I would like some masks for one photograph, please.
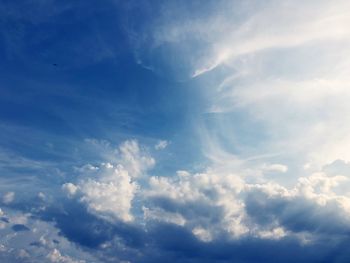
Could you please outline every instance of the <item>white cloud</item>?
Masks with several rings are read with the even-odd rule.
[[[160,199],[164,198],[170,200],[176,204],[180,213],[186,221],[186,226],[192,228],[196,235],[204,240],[208,240],[217,234],[223,231],[228,232],[234,237],[238,237],[249,231],[243,222],[244,212],[244,203],[237,196],[244,186],[242,180],[237,176],[233,174],[219,174],[211,173],[189,174],[182,171],[175,178],[171,177],[150,177],[150,189],[145,192],[146,196],[150,199]],[[161,209],[171,209],[165,205]],[[150,207],[149,210],[158,209],[157,207]]]
[[[75,185],[71,183],[66,183],[62,185],[62,190],[67,193],[68,196],[71,197],[75,195],[78,189],[79,188]]]
[[[155,160],[147,154],[146,150],[141,149],[137,141],[135,140],[128,140],[122,143],[119,148],[120,154],[120,158],[119,162],[126,168],[132,177],[136,177],[140,176],[147,170],[151,168],[155,165]]]
[[[240,25],[230,28],[225,28],[217,41],[218,53],[210,59],[211,63],[197,69],[200,74],[221,64],[228,73],[218,81],[210,84],[210,95],[212,118],[216,117],[216,121],[207,127],[208,130],[225,134],[234,134],[227,139],[237,147],[255,154],[270,153],[280,153],[289,158],[299,159],[318,168],[337,159],[350,159],[350,153],[346,147],[349,142],[349,116],[343,113],[350,110],[347,102],[350,98],[348,71],[350,67],[350,54],[347,48],[350,40],[349,20],[350,6],[347,1],[329,2],[325,1],[311,2],[303,6],[293,1],[284,1],[283,3],[265,4],[264,8],[247,16]],[[266,135],[263,143],[259,141],[259,146],[241,145],[242,139],[234,137],[240,131],[235,127],[230,127],[226,117],[225,122],[220,120],[220,114],[232,115],[233,122],[238,113],[247,118],[246,122],[254,128],[257,124],[261,130],[256,135]],[[208,142],[206,137],[203,141]]]
[[[87,262],[84,260],[75,260],[68,256],[62,255],[60,251],[58,249],[54,248],[49,254],[48,253],[46,257],[50,262],[57,263],[82,263]]]
[[[43,192],[39,192],[37,196],[39,196],[37,197],[43,201],[45,201],[47,197],[46,196]]]
[[[178,213],[171,213],[159,208],[155,208],[151,209],[144,207],[142,209],[144,214],[144,218],[146,221],[149,220],[154,220],[163,222],[170,223],[182,226],[184,226],[186,222],[185,218],[180,214]]]
[[[92,164],[87,164],[85,165],[81,166],[83,167],[76,167],[75,170],[79,172],[91,172],[95,171],[99,169],[99,167],[91,165]]]
[[[9,204],[13,202],[15,198],[15,193],[13,192],[8,192],[6,193],[5,193],[2,199],[4,204]]]
[[[271,49],[277,49],[298,47],[316,42],[332,40],[348,39],[349,10],[350,6],[346,0],[339,0],[335,2],[323,1],[312,1],[301,4],[291,0],[281,2],[275,1],[266,2],[262,5],[260,1],[251,1],[247,3],[224,1],[217,1],[216,6],[208,5],[208,9],[203,5],[199,7],[185,8],[180,4],[175,6],[171,3],[163,3],[158,14],[152,16],[146,25],[140,26],[143,30],[139,32],[133,32],[133,28],[129,29],[131,34],[139,33],[141,37],[131,38],[136,50],[137,61],[152,70],[161,71],[161,66],[170,69],[170,74],[197,77],[218,67],[244,56]],[[159,64],[155,63],[150,54],[165,62]]]
[[[302,243],[307,235],[309,240],[316,239],[326,234],[335,236],[350,228],[350,197],[344,184],[349,185],[350,181],[347,177],[339,175],[330,175],[323,172],[314,173],[306,177],[300,177],[296,184],[288,188],[265,178],[256,183],[246,182],[245,174],[225,172],[221,170],[209,169],[206,173],[191,174],[184,171],[180,172],[174,177],[150,177],[149,188],[143,189],[145,197],[144,201],[149,203],[146,211],[148,216],[161,221],[179,224],[177,218],[183,218],[182,225],[189,230],[202,241],[208,242],[227,234],[234,239],[249,236],[265,239],[281,239],[289,236],[299,239]],[[276,171],[285,170],[284,166],[277,166],[272,170]],[[331,217],[332,224],[328,224]]]
[[[168,141],[164,140],[160,140],[155,146],[156,151],[157,150],[160,150],[165,149],[168,145]]]
[[[129,213],[132,205],[131,203],[138,187],[136,183],[133,182],[127,170],[125,170],[123,166],[120,165],[111,171],[107,171],[100,175],[100,177],[96,180],[91,179],[85,180],[79,183],[79,190],[82,195],[80,199],[82,202],[87,204],[89,211],[99,216],[107,219],[111,221],[118,219],[125,221],[129,221],[133,220],[133,216]]]
[[[284,173],[288,171],[288,167],[286,165],[280,164],[264,164],[262,168],[264,171],[271,172],[277,172]]]
[[[88,211],[100,217],[112,222],[119,220],[127,222],[132,221],[134,218],[131,213],[132,203],[139,187],[137,182],[137,178],[144,176],[147,170],[153,167],[155,163],[154,159],[148,155],[146,151],[139,146],[136,140],[130,140],[122,143],[117,150],[113,151],[117,156],[106,158],[109,160],[115,159],[115,163],[104,162],[97,166],[83,166],[88,168],[88,170],[85,169],[79,170],[82,174],[80,178],[76,184],[70,183],[65,183],[62,187],[69,197],[76,196],[80,202],[86,204]],[[108,148],[110,144],[106,142]]]
[[[215,6],[200,6],[201,9],[181,5],[175,6],[171,3],[163,3],[159,9],[163,11],[152,17],[142,28],[138,38],[133,38],[136,56],[140,63],[152,69],[172,76],[183,75],[195,77],[203,76],[196,83],[207,97],[211,122],[207,127],[202,127],[201,119],[194,125],[207,130],[210,136],[203,135],[206,131],[200,131],[203,142],[203,148],[214,140],[215,134],[224,135],[223,145],[228,145],[246,156],[279,153],[287,158],[310,164],[317,169],[337,159],[350,160],[350,152],[347,146],[350,142],[350,122],[349,115],[344,113],[349,112],[349,84],[350,53],[348,48],[350,41],[350,4],[347,0],[327,1],[311,1],[301,4],[294,0],[265,2],[257,1],[242,2],[232,1],[218,1]],[[230,123],[236,123],[237,116],[244,119],[245,125],[257,130],[258,144],[253,138],[248,146],[240,133],[240,128]],[[206,156],[217,158],[213,152],[205,152]]]
[[[260,238],[267,239],[280,239],[286,236],[288,234],[286,234],[284,229],[280,227],[278,227],[271,230],[265,231],[260,231],[258,234]]]
[[[210,232],[203,228],[199,227],[195,227],[192,231],[193,234],[199,239],[205,242],[209,242],[213,240],[212,239]]]

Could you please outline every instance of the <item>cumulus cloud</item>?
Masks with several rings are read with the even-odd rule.
[[[142,150],[136,140],[128,140],[121,144],[119,148],[120,154],[120,158],[119,162],[126,168],[132,177],[138,177],[151,168],[155,165],[155,160],[147,154],[147,153],[143,148]]]
[[[78,189],[79,188],[75,185],[71,183],[66,183],[62,185],[62,190],[66,192],[69,197],[71,197],[75,195]]]
[[[137,143],[123,142],[116,152],[119,163],[104,162],[92,165],[98,169],[79,170],[80,175],[74,183],[66,183],[61,188],[70,198],[62,201],[64,210],[55,205],[45,211],[35,211],[36,215],[24,214],[9,217],[0,231],[10,229],[18,235],[33,235],[31,248],[24,251],[32,257],[41,258],[33,252],[39,249],[42,257],[53,262],[83,262],[88,256],[78,257],[66,247],[59,246],[53,240],[58,240],[63,243],[69,241],[85,247],[98,249],[93,253],[97,258],[91,262],[105,262],[109,258],[117,261],[152,262],[180,262],[183,257],[194,259],[188,262],[216,262],[218,253],[228,262],[237,261],[247,262],[251,249],[261,251],[249,260],[256,263],[272,254],[282,262],[289,248],[305,256],[305,262],[318,262],[319,258],[327,256],[334,260],[334,250],[350,241],[345,237],[350,227],[350,203],[348,191],[349,179],[345,174],[348,168],[345,162],[330,164],[319,171],[305,176],[300,176],[295,184],[288,187],[276,182],[268,177],[271,172],[284,172],[286,167],[278,163],[267,163],[256,167],[258,175],[254,182],[240,167],[210,165],[201,172],[192,172],[180,170],[173,175],[161,176],[147,175],[155,162],[143,147]],[[57,230],[50,229],[46,234],[39,230],[40,225],[44,223],[38,217],[55,222]],[[27,255],[18,249],[15,255],[9,254],[11,244],[16,240],[15,236],[6,236],[12,242],[3,245],[6,257],[22,255]],[[66,241],[47,234],[59,230]],[[346,262],[349,256],[343,253],[339,262]],[[328,247],[321,254],[313,253],[324,246]],[[138,169],[130,169],[132,176],[126,168],[133,164]],[[274,249],[280,247],[280,256]]]
[[[214,235],[223,231],[227,232],[234,237],[238,237],[247,232],[247,228],[242,221],[244,214],[244,204],[236,196],[244,185],[240,178],[232,174],[225,175],[210,173],[204,173],[191,175],[180,172],[177,177],[173,178],[161,177],[150,177],[150,189],[145,194],[152,200],[153,206],[158,207],[168,212],[178,213],[184,217],[187,226],[189,227],[199,235],[198,233],[205,231]]]
[[[108,171],[97,180],[91,179],[80,182],[78,188],[82,195],[80,201],[87,204],[89,210],[99,216],[106,217],[111,220],[116,219],[120,219],[124,221],[130,221],[134,218],[130,215],[131,203],[137,189],[137,184],[133,182],[127,170],[124,169],[123,166],[118,166],[108,173]]]
[[[201,173],[193,173],[182,170],[178,171],[175,176],[143,176],[155,163],[152,157],[148,155],[136,141],[132,142],[127,141],[121,144],[118,150],[120,163],[103,163],[94,166],[93,173],[83,173],[76,183],[66,183],[62,187],[69,197],[73,197],[86,207],[89,212],[97,217],[113,224],[118,221],[128,224],[132,222],[142,229],[144,225],[158,225],[163,224],[176,225],[189,233],[200,242],[210,243],[214,244],[223,238],[229,242],[249,238],[265,240],[283,240],[291,238],[301,243],[317,242],[328,235],[336,239],[340,239],[350,226],[350,217],[349,196],[343,186],[350,183],[348,177],[334,173],[328,173],[322,170],[309,175],[300,177],[295,185],[287,187],[264,176],[272,172],[284,173],[288,171],[288,167],[279,163],[263,164],[256,172],[260,174],[254,182],[247,176],[247,172],[236,167],[209,167]],[[136,207],[134,200],[137,196],[137,205],[143,208],[134,214]],[[332,217],[332,224],[326,223]],[[327,170],[333,170],[328,165]]]
[[[85,165],[83,169],[78,169],[82,174],[81,178],[76,184],[70,183],[66,183],[62,185],[62,189],[71,197],[76,195],[80,202],[85,204],[90,212],[98,216],[106,219],[110,221],[121,220],[126,222],[134,220],[131,213],[132,203],[139,186],[135,178],[142,177],[147,170],[154,166],[155,162],[153,158],[148,155],[138,144],[134,139],[121,144],[116,152],[118,155],[115,163],[101,163],[99,166]],[[87,173],[86,166],[89,173]]]
[[[147,213],[154,211],[153,219],[166,222],[171,222],[165,215],[173,214],[174,219],[180,215],[183,219],[180,224],[201,240],[207,242],[225,236],[231,239],[238,239],[248,237],[253,237],[265,239],[281,239],[289,237],[297,238],[300,242],[313,241],[328,235],[339,238],[348,231],[350,224],[349,195],[338,186],[349,183],[348,177],[337,175],[329,175],[322,172],[312,174],[306,177],[300,177],[294,186],[288,188],[270,180],[258,183],[249,183],[239,174],[222,173],[213,171],[197,174],[181,172],[175,177],[150,177],[150,188],[145,190],[147,198],[152,201],[148,204]],[[331,217],[333,224],[328,224]]]

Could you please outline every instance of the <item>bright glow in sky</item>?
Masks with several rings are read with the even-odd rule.
[[[345,0],[325,1],[259,0],[177,1],[133,1],[3,0],[0,7],[0,262],[56,262],[69,263],[130,262],[134,263],[161,262],[237,262],[241,263],[264,262],[327,262],[350,263],[350,103],[350,2]]]

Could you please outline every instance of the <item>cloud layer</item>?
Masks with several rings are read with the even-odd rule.
[[[79,203],[85,204],[88,212],[107,221],[112,225],[117,225],[123,222],[139,229],[143,240],[143,246],[154,246],[157,239],[164,235],[163,231],[174,231],[181,235],[179,242],[183,242],[182,238],[191,238],[191,245],[178,248],[183,254],[189,249],[198,254],[192,260],[212,260],[201,250],[205,247],[213,249],[220,244],[237,249],[244,242],[252,240],[243,246],[256,245],[261,248],[276,242],[281,245],[290,242],[295,249],[314,251],[327,244],[332,244],[330,248],[317,255],[309,256],[308,262],[318,262],[319,257],[331,257],[334,249],[348,242],[347,234],[350,229],[350,197],[348,192],[349,180],[345,175],[348,164],[340,162],[327,167],[328,172],[320,171],[298,179],[297,183],[292,188],[287,188],[267,178],[269,172],[273,171],[282,174],[286,172],[286,166],[274,164],[266,165],[255,171],[261,177],[253,183],[244,173],[225,171],[211,167],[200,173],[193,174],[186,171],[178,171],[176,175],[143,177],[138,173],[138,177],[128,177],[128,172],[132,173],[146,160],[147,165],[141,170],[145,173],[154,163],[154,159],[145,153],[133,157],[133,166],[121,171],[121,164],[101,164],[100,168],[95,167],[93,173],[100,181],[88,179],[90,171],[81,173],[84,180],[78,180],[76,188],[69,184],[62,185],[70,198],[74,195]],[[166,248],[156,247],[157,251],[136,249],[141,253],[139,262],[144,262],[146,254],[151,253],[153,258],[158,253],[168,253]],[[133,153],[140,153],[140,148],[136,141],[125,141],[119,148],[132,145]],[[109,250],[125,241],[108,241],[106,246]],[[245,253],[236,255],[232,254],[226,255],[228,260],[235,259],[239,260]],[[131,252],[134,248],[133,242],[125,248]],[[106,187],[103,182],[107,178],[113,178]],[[125,160],[125,152],[121,152],[120,163]],[[127,233],[116,233],[124,238]],[[177,245],[172,243],[169,248],[174,249]],[[169,262],[176,262],[177,258],[171,258]],[[339,164],[343,165],[342,169],[336,169]],[[136,254],[132,254],[131,258],[125,257],[131,260]],[[193,247],[196,243],[201,247]],[[119,174],[124,172],[124,177]]]

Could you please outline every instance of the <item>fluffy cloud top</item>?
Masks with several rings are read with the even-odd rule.
[[[281,164],[263,165],[255,171],[260,177],[252,181],[243,170],[234,172],[213,166],[202,173],[192,173],[185,171],[178,171],[175,176],[143,176],[154,164],[154,160],[135,142],[126,141],[119,146],[120,162],[128,165],[103,163],[88,172],[82,173],[76,184],[68,183],[62,185],[69,197],[73,196],[80,202],[86,205],[88,211],[94,215],[112,223],[120,221],[127,223],[133,221],[137,225],[160,223],[173,224],[183,228],[190,232],[201,242],[216,242],[224,237],[228,240],[238,240],[244,238],[252,238],[272,240],[295,238],[301,243],[309,243],[321,241],[328,234],[336,239],[340,239],[350,226],[350,201],[348,193],[340,186],[349,185],[349,180],[346,176],[320,171],[304,177],[300,177],[294,186],[286,187],[266,177],[271,172],[287,173],[287,167]],[[332,217],[332,225],[326,222]],[[133,202],[137,196],[137,205]]]
[[[115,164],[107,163],[102,163],[98,166],[89,165],[88,167],[93,167],[93,169],[80,169],[82,173],[81,177],[76,184],[70,183],[65,183],[62,187],[70,197],[75,196],[83,203],[87,205],[88,210],[95,215],[102,217],[110,221],[121,220],[126,222],[134,220],[130,212],[132,206],[132,202],[139,187],[136,178],[141,177],[155,164],[154,159],[141,149],[136,140],[130,140],[121,144],[117,152],[117,160]]]
[[[255,246],[262,247],[269,244],[283,244],[288,243],[294,249],[302,248],[309,251],[299,253],[313,253],[325,244],[325,239],[331,248],[325,250],[318,256],[329,257],[334,249],[347,243],[346,233],[350,230],[350,196],[347,189],[350,184],[349,178],[343,175],[349,169],[346,163],[339,161],[333,165],[329,165],[321,171],[299,177],[297,183],[289,188],[268,178],[270,172],[287,173],[287,167],[280,164],[262,165],[254,171],[260,176],[253,181],[243,170],[232,171],[213,166],[200,173],[192,173],[182,170],[171,176],[130,176],[128,172],[121,164],[115,165],[107,163],[99,165],[89,174],[83,174],[76,184],[68,183],[62,186],[69,196],[73,195],[80,204],[85,204],[88,212],[116,227],[122,222],[130,226],[136,227],[140,232],[136,235],[134,230],[114,230],[121,240],[117,241],[113,238],[100,245],[107,251],[123,248],[127,253],[121,257],[127,260],[135,259],[135,245],[142,263],[148,253],[166,253],[166,248],[159,247],[158,240],[167,231],[175,231],[179,237],[179,243],[191,237],[193,245],[199,243],[193,249],[200,253],[194,262],[202,260],[204,256],[202,249],[212,249],[225,246],[236,249],[247,240],[251,240],[245,249],[249,250],[254,242],[261,242]],[[146,249],[142,248],[125,238],[128,234],[142,237],[132,237],[145,243]],[[142,160],[152,158],[135,142],[134,146],[138,146],[138,157]],[[144,167],[138,163],[137,166],[145,173],[151,166]],[[239,258],[243,254],[227,255],[229,259]],[[308,256],[309,262],[317,262],[317,256]],[[128,156],[128,160],[137,161],[134,157]],[[262,254],[252,261],[261,259]],[[340,262],[347,262],[340,258]],[[179,250],[186,251],[184,247]],[[176,262],[174,258],[169,261]],[[213,262],[213,258],[207,262]],[[152,252],[147,249],[158,251]],[[120,159],[124,158],[122,153]]]

